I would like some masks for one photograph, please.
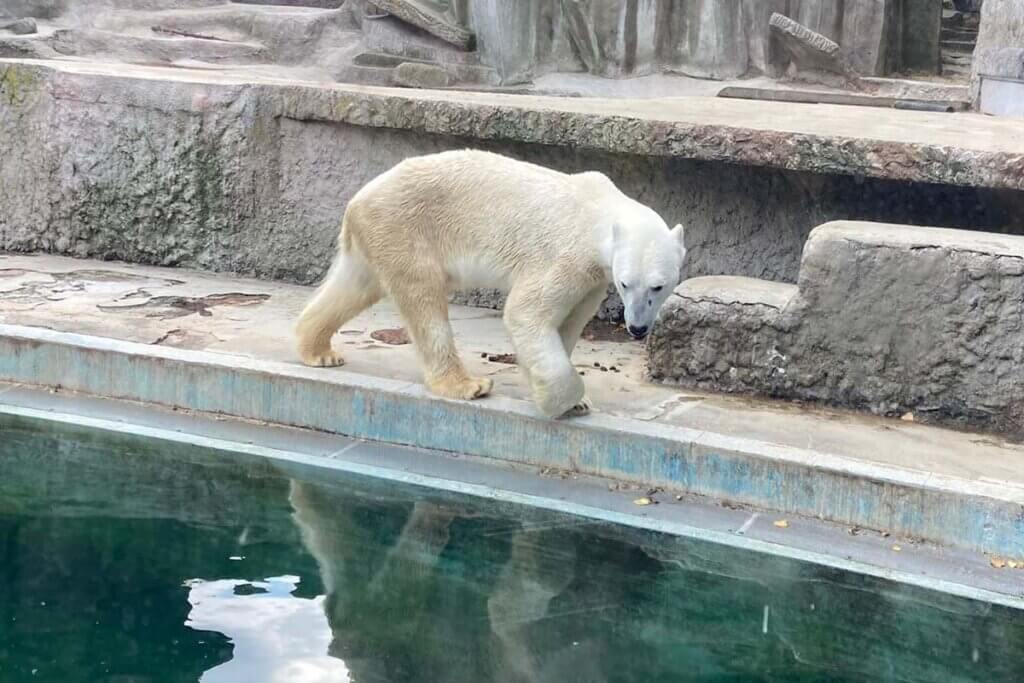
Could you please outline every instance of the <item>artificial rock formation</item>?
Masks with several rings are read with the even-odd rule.
[[[837,222],[817,227],[806,242],[797,285],[734,277],[700,277],[684,282],[663,309],[649,345],[651,374],[657,379],[700,388],[812,400],[895,415],[914,414],[916,419],[964,422],[1024,438],[1024,237],[889,224]]]
[[[34,40],[12,41],[0,35],[0,56],[35,57],[69,56],[111,59],[139,63],[203,62],[214,65],[268,64],[316,70],[337,80],[389,85],[395,80],[393,69],[406,61],[425,63],[445,70],[454,84],[482,86],[521,84],[552,72],[585,72],[613,79],[668,72],[710,79],[732,79],[756,72],[781,77],[796,59],[773,39],[768,20],[777,13],[837,44],[843,69],[864,75],[879,75],[899,66],[904,45],[934,32],[937,46],[938,25],[923,28],[913,8],[934,0],[516,0],[248,0],[238,3],[210,0],[10,0],[1,9],[13,18],[33,17],[49,22]]]

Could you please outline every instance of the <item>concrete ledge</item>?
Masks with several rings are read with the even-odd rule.
[[[1010,484],[943,477],[837,457],[807,449],[795,449],[663,425],[598,415],[574,421],[549,421],[537,417],[531,404],[499,397],[482,403],[447,401],[426,395],[421,385],[343,373],[328,373],[287,365],[0,324],[0,380],[289,425],[372,440],[492,458],[501,461],[557,468],[708,496],[712,498],[881,530],[968,549],[1014,556],[1024,555],[1024,489]]]
[[[798,287],[741,278],[699,278],[683,283],[663,310],[649,347],[653,377],[700,388],[815,400],[892,415],[914,412],[917,420],[965,423],[1024,438],[1024,243],[1022,237],[932,228],[836,221],[816,228],[805,245]]]
[[[215,103],[229,104],[245,98],[264,115],[378,128],[401,129],[482,140],[505,140],[639,155],[728,162],[790,170],[981,187],[1024,189],[1024,141],[1014,123],[975,115],[862,109],[841,106],[754,102],[734,99],[691,97],[654,100],[549,97],[460,92],[454,98],[450,92],[306,83],[299,84],[198,70],[26,60],[0,60],[0,111],[17,108],[40,86],[56,99],[85,99],[94,104],[124,104],[157,109],[207,110]],[[193,93],[196,86],[208,86],[202,97]]]

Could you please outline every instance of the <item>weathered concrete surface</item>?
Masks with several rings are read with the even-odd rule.
[[[1024,4],[1016,0],[986,0],[982,7],[980,28],[972,65],[971,86],[976,99],[980,96],[981,82],[985,76],[991,76],[1018,79],[1024,79]]]
[[[589,419],[555,422],[539,419],[514,368],[497,355],[511,351],[497,314],[455,308],[453,326],[470,370],[495,379],[495,397],[471,404],[438,400],[424,394],[412,346],[393,346],[373,339],[374,330],[394,328],[399,322],[385,305],[353,321],[335,340],[350,362],[341,370],[308,370],[295,362],[289,330],[310,289],[212,276],[183,271],[46,257],[0,256],[0,325],[7,325],[0,340],[0,381],[18,381],[234,415],[384,441],[455,451],[542,467],[554,467],[691,492],[989,551],[1024,555],[1021,512],[1024,501],[1024,449],[996,438],[943,430],[900,421],[713,396],[645,382],[644,347],[617,337],[584,339],[574,357],[597,409]],[[107,336],[89,341],[14,324]]]
[[[917,420],[964,422],[1024,438],[1024,237],[878,224],[837,222],[816,228],[805,247],[798,286],[730,278],[700,278],[683,283],[666,306],[650,343],[651,373],[655,378],[706,389],[749,392],[819,401],[893,415],[914,414]]]
[[[1024,232],[1024,139],[1018,124],[983,117],[695,98],[637,102],[444,93],[378,88],[342,88],[198,71],[70,63],[31,64],[10,62],[0,67],[0,248],[188,266],[305,283],[315,283],[330,263],[341,215],[349,198],[365,183],[408,156],[467,146],[483,147],[565,171],[602,170],[626,192],[651,205],[669,221],[686,223],[690,275],[732,274],[795,282],[802,246],[811,228],[830,219],[849,218]],[[611,298],[603,313],[614,318],[619,304]],[[499,297],[476,295],[474,300],[498,306]]]

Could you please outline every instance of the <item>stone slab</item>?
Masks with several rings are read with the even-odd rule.
[[[979,106],[981,112],[986,114],[1020,119],[1024,119],[1024,80],[987,77],[982,76],[981,81],[981,86]]]
[[[464,50],[472,49],[474,45],[474,34],[464,27],[456,25],[418,6],[414,3],[401,0],[374,0],[372,4],[406,22],[414,25],[435,36]]]
[[[810,29],[796,21],[780,13],[774,13],[769,21],[773,34],[779,43],[789,55],[798,70],[818,70],[842,74],[847,71],[842,61],[839,45],[827,37]]]
[[[386,305],[356,319],[335,339],[350,363],[340,370],[305,369],[295,361],[289,330],[310,289],[214,276],[194,272],[45,257],[0,256],[0,325],[0,380],[61,387],[91,394],[222,413],[382,441],[468,453],[505,462],[552,467],[696,493],[705,496],[950,543],[967,544],[977,550],[1023,553],[1020,515],[1024,498],[1024,448],[995,438],[840,412],[716,396],[646,383],[643,345],[604,337],[582,340],[575,358],[597,408],[594,415],[582,420],[552,422],[539,417],[525,396],[516,368],[498,356],[511,351],[499,315],[477,310],[453,308],[455,334],[471,371],[494,378],[495,397],[471,404],[435,399],[422,390],[414,349],[375,341],[374,330],[394,328],[399,321]]]

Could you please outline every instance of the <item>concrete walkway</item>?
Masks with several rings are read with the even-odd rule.
[[[1024,510],[1024,448],[990,437],[926,427],[909,422],[854,415],[777,402],[766,402],[686,392],[644,382],[644,349],[613,327],[592,326],[574,356],[596,408],[595,417],[545,427],[529,414],[531,407],[507,408],[507,397],[526,398],[516,367],[504,355],[512,353],[497,312],[453,306],[453,324],[470,371],[493,377],[496,397],[472,404],[490,413],[513,410],[542,430],[621,429],[626,445],[654,438],[689,442],[686,457],[709,460],[697,446],[714,442],[714,454],[747,452],[756,442],[759,457],[858,482],[842,494],[849,510],[865,504],[856,500],[858,487],[882,490],[869,481],[915,483],[948,497],[997,502],[1008,527],[975,539],[933,537],[932,529],[944,529],[946,511],[923,507],[909,516],[893,513],[903,493],[888,491],[878,508],[901,518],[892,520],[939,542],[956,541],[983,548],[1024,551],[1024,535],[1017,535]],[[227,368],[244,358],[278,363],[272,367],[304,379],[345,384],[353,374],[390,380],[398,389],[420,382],[413,346],[395,343],[400,322],[385,303],[349,324],[334,340],[349,360],[344,369],[300,369],[290,342],[293,322],[311,291],[307,288],[176,270],[44,256],[0,255],[0,325],[33,327],[140,343],[154,348],[169,347],[216,354]],[[733,472],[722,477],[756,476],[770,500],[773,470],[769,463],[765,474]],[[831,513],[819,501],[807,512],[857,524],[854,513]],[[994,526],[987,511],[976,520],[979,530]],[[542,448],[551,435],[539,432],[529,436]],[[638,480],[662,481],[652,473],[638,472]],[[603,466],[612,477],[620,464]],[[862,520],[880,528],[877,517]]]

